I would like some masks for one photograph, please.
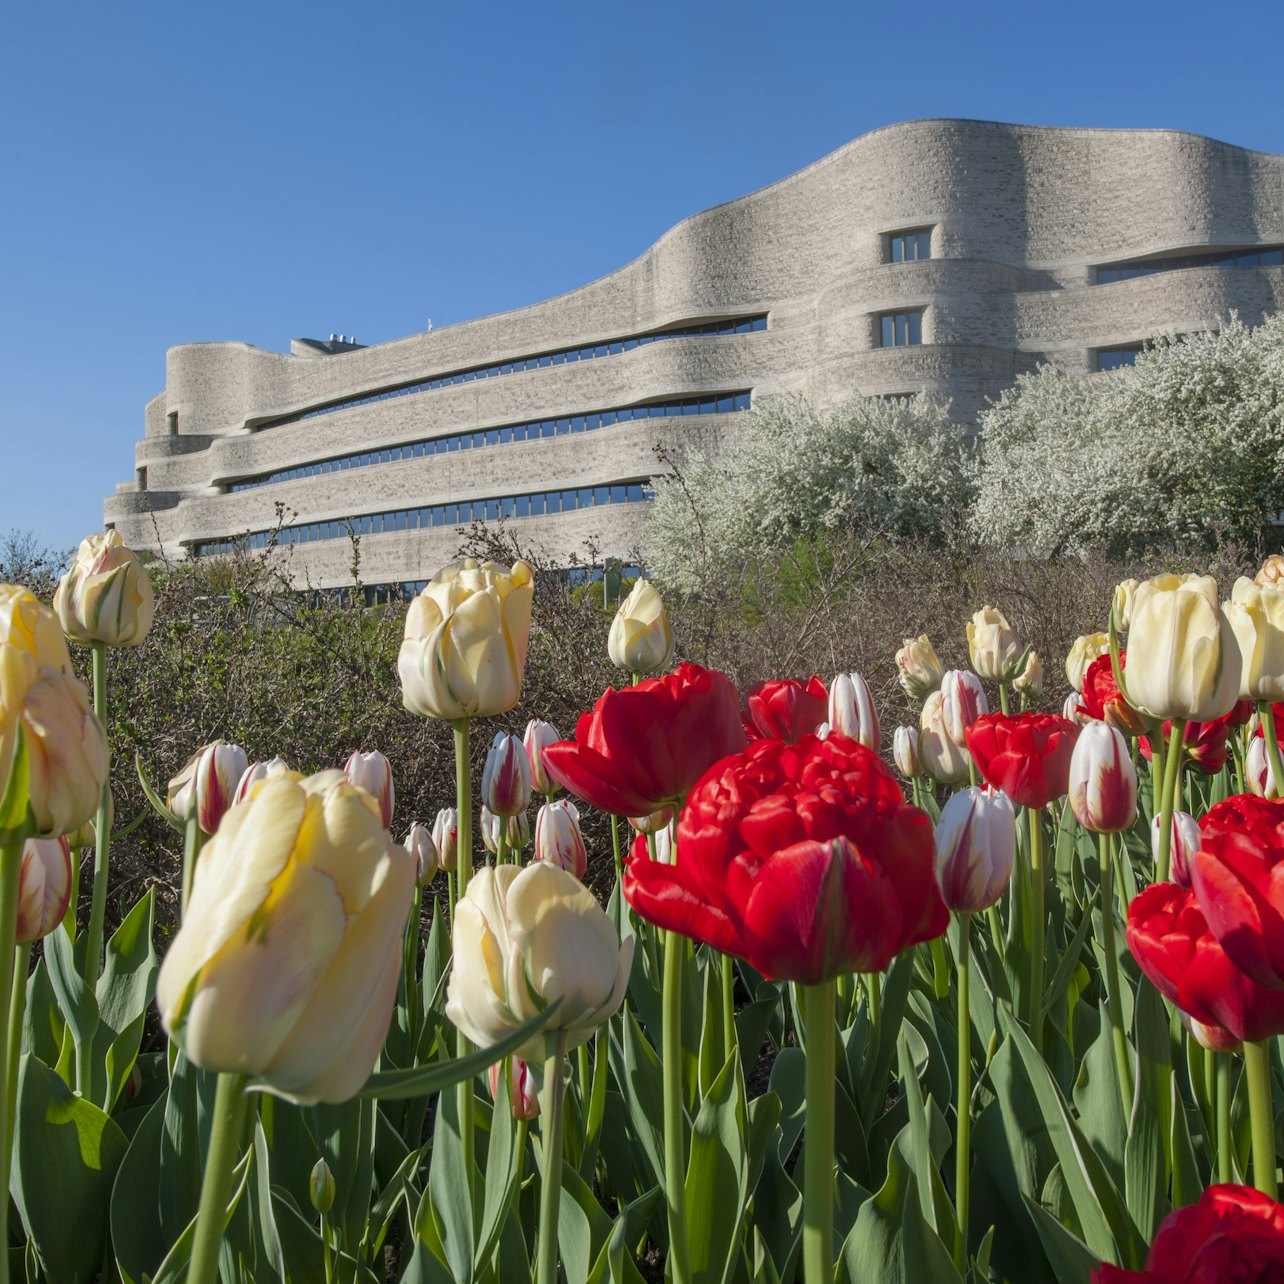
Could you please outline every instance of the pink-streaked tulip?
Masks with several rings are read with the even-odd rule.
[[[1077,691],[1071,691],[1064,701],[1062,715],[1068,720],[1082,726],[1091,721],[1091,717],[1082,706],[1080,695]]]
[[[439,867],[438,855],[432,836],[432,831],[425,824],[414,822],[402,845],[416,858],[418,871],[417,878],[418,886],[423,887],[434,877]]]
[[[918,743],[920,761],[926,773],[939,783],[946,784],[958,783],[968,778],[970,759],[968,751],[956,744],[946,729],[942,708],[943,695],[939,689],[928,694],[921,713]]]
[[[898,771],[908,779],[916,779],[925,774],[919,753],[919,732],[917,728],[907,725],[896,727],[893,737],[893,761]]]
[[[432,839],[438,855],[439,868],[450,873],[456,869],[458,858],[458,813],[454,807],[439,809],[432,828]]]
[[[72,640],[87,645],[97,640],[113,646],[134,646],[143,643],[152,625],[154,616],[153,590],[147,573],[136,554],[125,546],[118,532],[113,530],[89,536],[81,542],[71,568],[63,576],[53,597],[53,606],[68,637]]]
[[[1200,830],[1198,822],[1187,812],[1174,810],[1172,814],[1172,824],[1170,846],[1171,876],[1173,881],[1185,889],[1191,886],[1191,863],[1194,853],[1200,848]],[[1152,856],[1158,863],[1160,840],[1160,816],[1156,815],[1152,820],[1151,831]]]
[[[831,683],[828,699],[828,721],[831,728],[849,737],[877,754],[881,748],[881,730],[877,711],[868,684],[860,673],[839,673]]]
[[[23,846],[19,876],[16,943],[26,944],[46,936],[62,922],[70,902],[72,865],[70,847],[66,837],[43,839],[28,839]]]
[[[478,828],[486,850],[497,856],[501,837],[510,855],[523,849],[530,843],[530,827],[527,815],[524,811],[508,817],[496,815],[484,803],[480,810]]]
[[[534,792],[549,797],[561,789],[561,785],[549,775],[543,763],[542,754],[543,749],[560,741],[561,737],[553,724],[537,719],[532,719],[528,722],[523,738],[523,743],[529,762],[531,785]]]
[[[966,735],[967,729],[981,716],[989,712],[987,699],[979,677],[975,673],[964,670],[950,670],[943,675],[941,686],[941,710],[946,732],[958,747],[965,748],[967,744]]]
[[[530,801],[532,789],[530,761],[522,741],[515,736],[504,732],[497,732],[488,751],[482,774],[481,799],[490,812],[497,816],[511,816],[525,811]]]
[[[250,794],[254,786],[260,781],[274,776],[292,772],[290,767],[279,755],[271,759],[252,763],[243,773],[237,786],[233,798],[233,805],[244,801]]]
[[[556,802],[543,804],[538,810],[534,834],[534,859],[558,866],[582,880],[586,871],[587,857],[585,845],[580,827],[578,810],[569,800],[563,799]]]
[[[1131,826],[1137,815],[1137,778],[1126,741],[1119,731],[1101,721],[1094,720],[1080,730],[1071,756],[1068,799],[1075,817],[1082,826],[1096,833],[1119,832]]]
[[[376,750],[366,753],[355,750],[345,764],[344,774],[353,785],[363,789],[377,800],[385,828],[390,828],[395,804],[395,793],[391,765],[386,757]]]
[[[990,788],[968,787],[952,796],[942,810],[935,832],[937,878],[946,906],[955,911],[978,912],[996,903],[1010,881],[1015,854],[1016,832],[1015,810],[1011,799],[1001,791]]]
[[[1250,738],[1245,761],[1245,775],[1248,788],[1256,796],[1268,799],[1278,799],[1281,795],[1277,784],[1264,737],[1256,736]]]
[[[215,833],[223,816],[233,804],[241,779],[248,769],[247,755],[239,746],[219,740],[204,746],[193,755],[179,774],[169,781],[166,804],[179,821],[186,821],[194,816],[201,830],[208,834]]]
[[[1065,661],[1065,674],[1074,692],[1082,692],[1085,674],[1092,661],[1109,650],[1108,635],[1102,631],[1077,637],[1071,646]]]
[[[530,1121],[539,1116],[541,1110],[537,1088],[527,1062],[519,1058],[512,1058],[508,1061],[499,1061],[492,1064],[487,1073],[489,1088],[493,1100],[498,1103],[504,1090],[503,1080],[507,1074],[510,1080],[510,1091],[509,1098],[513,1119],[520,1121]]]
[[[895,657],[899,684],[913,702],[921,704],[931,692],[939,688],[943,673],[942,667],[932,644],[927,635],[921,635],[917,638],[906,638]]]
[[[108,772],[108,746],[105,730],[90,707],[84,685],[72,677],[46,667],[28,691],[20,714],[28,753],[29,802],[35,818],[38,837],[58,836],[77,830],[96,813]]]
[[[493,855],[497,854],[500,840],[504,830],[504,818],[494,815],[486,805],[481,805],[478,818],[478,831],[486,850]]]
[[[656,833],[669,825],[675,814],[675,809],[670,806],[644,816],[628,817],[628,823],[636,832],[646,835]]]

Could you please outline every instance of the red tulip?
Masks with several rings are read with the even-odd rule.
[[[618,690],[608,689],[578,722],[574,741],[563,741],[543,748],[543,762],[551,777],[566,787],[571,793],[607,811],[626,816],[643,816],[680,801],[706,770],[723,757],[743,749],[745,742],[736,690],[722,673],[684,662],[675,672]]]
[[[1141,735],[1146,729],[1146,721],[1143,715],[1125,700],[1114,678],[1110,656],[1107,652],[1093,660],[1085,674],[1080,709],[1090,717],[1104,721],[1127,736],[1134,737]],[[1119,653],[1121,670],[1126,670],[1126,650]]]
[[[1221,1028],[1236,1041],[1256,1041],[1284,1032],[1284,992],[1263,988],[1236,967],[1211,931],[1193,890],[1170,883],[1156,883],[1142,891],[1128,906],[1127,942],[1141,969],[1154,985],[1182,1011],[1205,1027]]]
[[[1249,1187],[1222,1183],[1206,1189],[1197,1204],[1173,1211],[1162,1223],[1149,1250],[1143,1271],[1130,1271],[1105,1263],[1092,1272],[1090,1284],[1264,1284],[1268,1281],[1284,1279],[1284,1206]]]
[[[636,845],[624,877],[624,896],[636,911],[651,922],[744,958],[765,976],[815,984],[848,971],[881,971],[900,950],[943,934],[949,918],[934,877],[933,825],[925,812],[906,804],[892,772],[871,752],[838,732],[823,739],[807,735],[794,745],[766,738],[710,770],[693,790],[679,820],[676,864],[650,861]]]
[[[1194,855],[1191,872],[1193,887],[1210,929],[1234,963],[1253,980],[1271,989],[1284,990],[1284,803],[1243,795],[1236,795],[1213,807],[1200,822],[1201,847]]]
[[[1239,701],[1229,714],[1217,719],[1202,722],[1191,721],[1186,724],[1183,736],[1185,749],[1184,760],[1207,774],[1216,774],[1226,764],[1227,744],[1231,729],[1243,724],[1251,713],[1252,701]],[[1151,760],[1152,750],[1149,738],[1143,736],[1139,741],[1140,752],[1147,761]],[[1171,733],[1171,721],[1165,721],[1162,726],[1162,733],[1166,741]]]
[[[761,737],[778,739],[792,743],[813,732],[826,719],[828,710],[828,692],[822,680],[813,674],[805,686],[794,679],[766,681],[751,688],[746,699],[744,722],[751,739]]]
[[[1050,799],[1064,797],[1068,790],[1070,761],[1080,727],[1059,715],[1028,712],[1016,715],[988,714],[981,716],[967,731],[967,745],[978,769],[992,787],[1004,790],[1016,803],[1041,809]]]

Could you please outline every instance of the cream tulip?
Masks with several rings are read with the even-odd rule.
[[[1230,602],[1224,604],[1223,609],[1234,633],[1241,655],[1241,679],[1239,693],[1241,698],[1274,702],[1284,699],[1284,587],[1277,584],[1260,585],[1242,576],[1235,582]]]
[[[1126,634],[1130,631],[1136,591],[1140,582],[1130,577],[1116,585],[1112,597],[1111,611],[1117,633]],[[1181,577],[1164,577],[1177,579]]]
[[[915,638],[906,638],[895,656],[899,684],[912,701],[921,704],[929,694],[940,686],[943,670],[930,639],[925,634]]]
[[[581,830],[578,810],[568,798],[541,805],[537,813],[534,831],[534,859],[555,865],[582,880],[586,872],[587,854]]]
[[[71,567],[61,578],[53,599],[53,607],[67,636],[76,643],[89,644],[98,641],[114,646],[136,646],[144,641],[152,626],[154,615],[154,598],[150,580],[136,553],[125,546],[118,532],[112,530],[92,535],[82,541]]]
[[[608,638],[608,653],[612,664],[634,674],[649,674],[668,668],[674,652],[674,639],[660,594],[648,580],[639,579],[627,598],[620,605],[612,622]]]
[[[1013,679],[1013,686],[1016,691],[1026,693],[1032,696],[1037,696],[1042,693],[1044,673],[1042,664],[1037,654],[1033,649],[1029,649],[1026,654],[1025,662],[1019,673]]]
[[[831,728],[861,744],[877,754],[881,748],[881,730],[877,710],[867,682],[859,672],[837,674],[830,686],[828,700],[828,722]]]
[[[431,881],[439,867],[438,853],[433,841],[431,828],[419,822],[414,822],[403,843],[404,848],[416,859],[418,885],[422,887]]]
[[[1001,611],[988,605],[974,613],[966,631],[972,668],[981,678],[1002,681],[1012,678],[1025,650]]]
[[[957,744],[950,735],[945,724],[942,706],[943,698],[941,690],[936,690],[928,695],[920,717],[918,744],[919,758],[925,772],[938,782],[944,784],[958,783],[968,778],[970,759],[968,751]]]
[[[893,736],[893,761],[898,771],[908,779],[915,779],[924,775],[919,753],[919,730],[912,726],[897,726]]]
[[[43,839],[28,839],[23,845],[19,876],[16,943],[21,945],[43,938],[61,924],[70,902],[72,865],[70,847],[65,837]]]
[[[366,791],[378,801],[380,814],[385,828],[390,828],[395,807],[395,790],[391,765],[386,756],[377,750],[363,752],[358,750],[353,752],[344,764],[344,774],[352,784]]]
[[[89,706],[87,692],[81,681],[46,668],[27,693],[22,712],[29,768],[29,802],[35,817],[37,835],[56,837],[76,831],[95,816],[108,774],[109,751],[105,729]]]
[[[1065,674],[1072,688],[1077,694],[1082,692],[1086,673],[1093,660],[1109,650],[1108,634],[1102,632],[1078,636],[1071,646],[1065,661]]]

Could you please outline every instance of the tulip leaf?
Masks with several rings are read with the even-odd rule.
[[[1201,1175],[1190,1134],[1186,1108],[1177,1087],[1177,1079],[1175,1075],[1169,1080],[1171,1132],[1172,1200],[1174,1207],[1180,1208],[1197,1202],[1207,1184]]]
[[[624,1008],[623,1072],[617,1074],[633,1128],[651,1170],[650,1181],[662,1182],[664,1174],[664,1150],[662,1134],[663,1106],[662,1068],[659,1058],[635,1019],[631,1008]]]
[[[908,949],[894,959],[883,978],[874,977],[875,982],[882,980],[882,1012],[876,1029],[866,1035],[865,1050],[860,1072],[861,1084],[860,1116],[868,1132],[881,1114],[886,1094],[892,1061],[896,1053],[898,1035],[903,1019],[914,967],[914,952]],[[868,1027],[868,1014],[866,1009],[866,1023]]]
[[[94,1039],[99,1019],[97,1001],[76,968],[73,945],[67,933],[57,929],[44,938],[44,956],[47,964],[50,982],[77,1050]],[[81,1084],[84,1094],[96,1100],[103,1100],[104,1092],[95,1090],[102,1085]],[[102,1075],[102,1064],[95,1058],[92,1067],[96,1080]]]
[[[469,1173],[465,1165],[458,1097],[456,1093],[445,1093],[438,1099],[427,1194],[429,1198],[428,1212],[436,1229],[436,1235],[453,1278],[461,1282],[473,1280],[474,1212],[470,1195],[475,1173]]]
[[[1100,1261],[1083,1242],[1035,1200],[1024,1194],[1024,1200],[1059,1284],[1088,1284]]]
[[[3,794],[0,798],[0,842],[7,844],[18,844],[36,832],[35,818],[29,802],[29,759],[22,720],[18,719],[14,755],[9,775]]]
[[[723,1284],[732,1277],[740,1263],[741,1225],[748,1193],[748,1161],[745,1149],[747,1127],[743,1080],[738,1055],[734,1050],[709,1088],[693,1124],[685,1184],[688,1237],[693,1279],[701,1284]]]
[[[1135,1023],[1137,1050],[1135,1091],[1125,1154],[1126,1195],[1129,1211],[1143,1238],[1149,1241],[1170,1209],[1167,1200],[1167,1147],[1172,1125],[1168,1112],[1172,1074],[1167,1016],[1157,989],[1148,981],[1143,982],[1137,994]]]
[[[168,1245],[156,1200],[152,1197],[161,1184],[161,1137],[167,1110],[167,1098],[163,1094],[149,1109],[135,1132],[119,1167],[110,1202],[111,1239],[117,1267],[125,1284],[139,1284],[145,1275],[152,1276],[165,1255]]]
[[[497,1246],[504,1221],[511,1209],[518,1181],[515,1127],[511,1109],[507,1104],[511,1099],[507,1076],[518,1072],[512,1063],[501,1063],[498,1089],[495,1094],[495,1107],[492,1111],[485,1174],[483,1212],[473,1257],[473,1274],[476,1278],[484,1273]]]
[[[157,792],[148,780],[142,766],[140,753],[136,752],[135,757],[136,773],[145,796],[153,808],[161,818],[180,834],[185,833],[185,825],[160,797]]]

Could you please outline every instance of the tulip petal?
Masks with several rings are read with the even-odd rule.
[[[625,898],[638,914],[655,925],[703,942],[725,953],[747,958],[741,926],[722,909],[710,903],[702,886],[688,873],[686,859],[680,854],[678,864],[670,865],[647,859],[631,858],[626,867],[623,886]]]

